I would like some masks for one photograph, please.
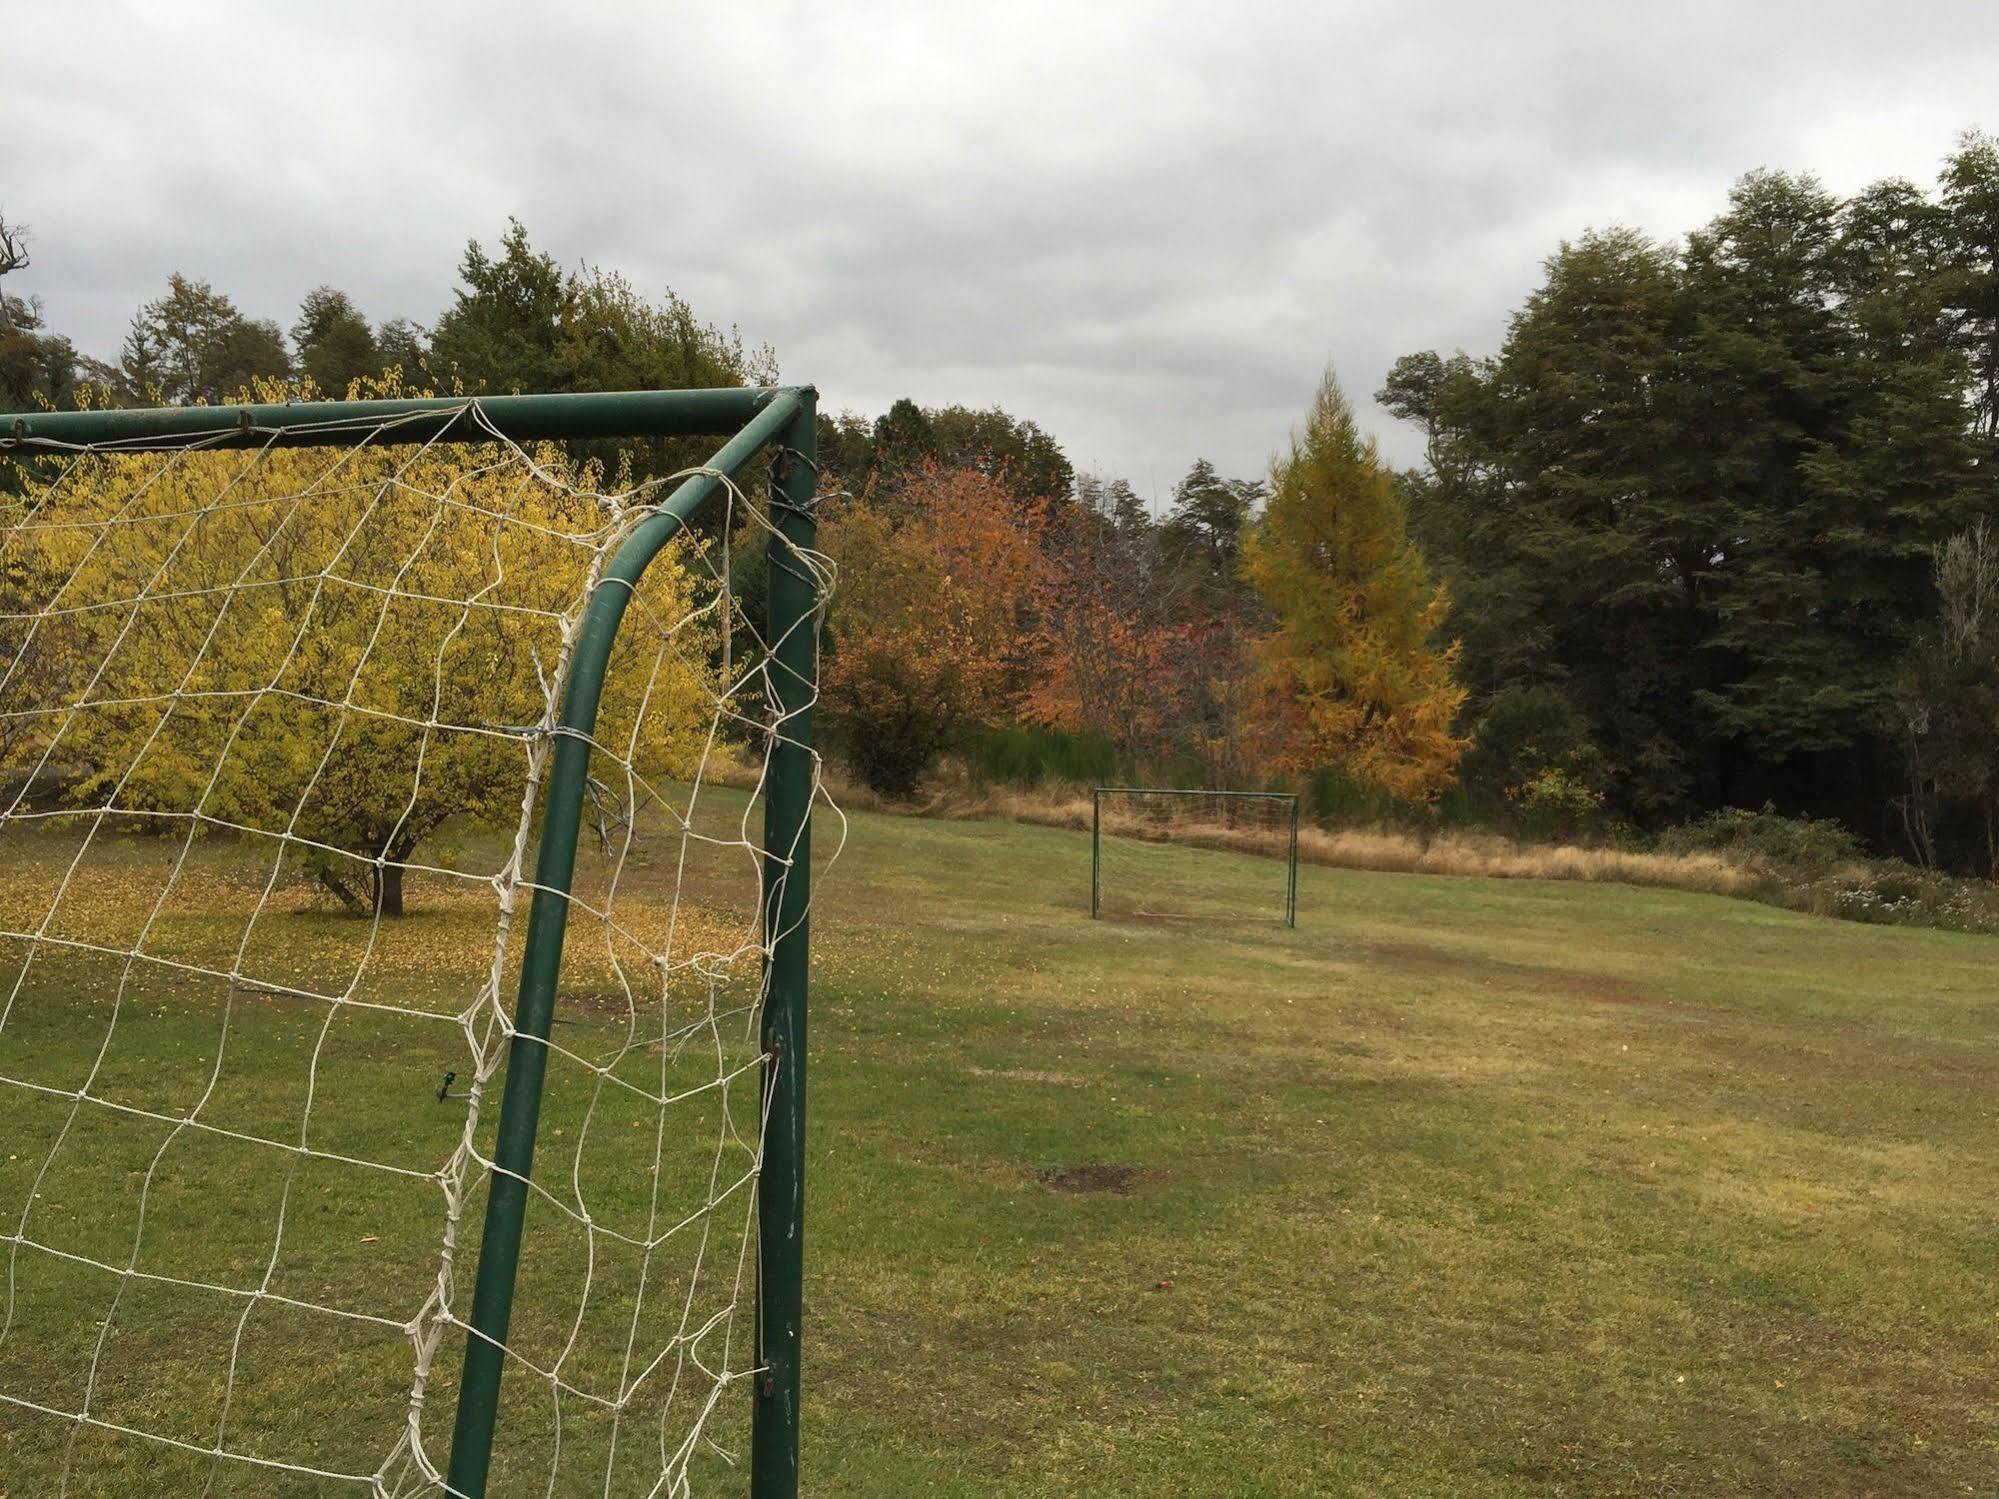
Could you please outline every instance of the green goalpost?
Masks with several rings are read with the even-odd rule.
[[[687,1493],[714,1443],[709,1420],[732,1389],[749,1395],[749,1491],[758,1499],[797,1493],[810,832],[820,781],[811,725],[829,567],[815,550],[815,391],[787,387],[0,415],[0,870],[0,1107],[21,1162],[0,1184],[7,1281],[0,1400],[43,1432],[53,1492],[87,1492],[98,1442],[136,1444],[135,1462],[253,1485],[281,1472],[384,1494],[485,1496],[505,1437],[502,1378],[540,1392],[533,1463],[596,1463],[654,1493]],[[347,1338],[383,1397],[352,1441],[296,1431],[298,1396],[259,1397],[255,1376],[309,1388],[309,1371],[258,1362],[268,1329],[292,1321]],[[232,1325],[217,1407],[168,1420],[134,1368],[147,1312],[179,1304],[201,1327]],[[436,1147],[427,1159],[344,1113],[414,1035],[470,1102],[462,1123],[412,1126]],[[727,436],[700,467],[617,492],[553,443]],[[215,1201],[216,1237],[244,1241],[227,1271],[203,1265],[182,1220],[204,1150],[270,1187],[270,1211]],[[437,962],[466,975],[457,987],[433,980],[400,909],[405,870],[476,940]],[[304,1202],[325,1213],[344,1202],[407,1235],[405,1284],[369,1267],[389,1231],[322,1240]],[[169,1023],[212,1028],[199,1068],[142,1076],[140,1038]],[[297,933],[275,924],[302,872],[357,899],[356,917],[303,911]],[[478,805],[509,840],[447,857],[423,840],[460,826],[450,796]],[[760,537],[769,571],[765,612],[749,619],[732,586],[737,535]],[[107,1204],[74,1183],[124,1157],[145,1163],[137,1205]],[[519,1324],[540,1219],[562,1305]],[[567,1078],[555,1168],[534,1173],[551,1067]],[[37,1338],[88,1305],[94,1330],[67,1364]],[[582,819],[608,796],[619,815],[603,822],[578,882]],[[768,503],[749,502],[736,476],[767,463]],[[754,1329],[733,1330],[744,1275],[753,1281]],[[424,1204],[420,1220],[384,1205],[405,1188]]]

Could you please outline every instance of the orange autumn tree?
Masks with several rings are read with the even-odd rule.
[[[1215,790],[1255,788],[1268,782],[1273,768],[1291,765],[1309,757],[1298,750],[1310,740],[1287,714],[1274,712],[1257,667],[1269,640],[1258,623],[1223,610],[1192,620],[1175,634],[1171,658],[1178,708],[1177,749],[1200,768],[1203,786]]]
[[[1029,719],[1046,727],[1089,733],[1111,744],[1120,765],[1141,776],[1165,764],[1198,766],[1202,784],[1215,790],[1259,784],[1273,761],[1273,720],[1262,712],[1253,666],[1261,641],[1261,620],[1236,609],[1213,607],[1189,586],[1186,574],[1143,554],[1149,541],[1156,552],[1156,536],[1106,527],[1100,517],[1078,511],[1056,528],[1041,611],[1041,634],[1047,653],[1026,707]]]
[[[1046,563],[1035,536],[1036,522],[996,475],[926,464],[904,478],[890,507],[847,502],[824,517],[820,543],[837,564],[839,582],[821,685],[821,712],[850,766],[869,787],[888,796],[908,796],[944,749],[975,725],[994,724],[1019,714],[1041,650],[1038,601],[1045,587]]]
[[[1164,750],[1175,714],[1169,663],[1176,631],[1120,612],[1098,599],[1068,596],[1047,617],[1045,632],[1051,648],[1047,670],[1030,692],[1026,716],[1044,727],[1092,733],[1111,744],[1122,762],[1131,763]]]
[[[1308,763],[1333,765],[1357,782],[1415,803],[1429,803],[1450,785],[1466,742],[1452,731],[1465,692],[1451,677],[1457,649],[1436,644],[1449,612],[1448,597],[1407,535],[1405,507],[1372,439],[1362,432],[1330,369],[1322,381],[1302,433],[1294,435],[1289,452],[1273,466],[1273,494],[1243,547],[1243,572],[1273,610],[1278,626],[1260,654],[1274,719],[1304,732],[1285,735]]]
[[[1110,743],[1122,764],[1130,765],[1168,750],[1180,714],[1174,656],[1184,629],[1178,615],[1184,589],[1164,588],[1153,529],[1122,525],[1084,505],[1071,506],[1046,530],[1046,564],[1037,574],[1040,634],[1047,650],[1026,704],[1027,718],[1043,726],[1092,734]]]

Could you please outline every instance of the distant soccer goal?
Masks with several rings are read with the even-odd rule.
[[[1296,926],[1299,819],[1299,798],[1293,793],[1100,786],[1093,791],[1091,890],[1092,918],[1270,920]]]
[[[371,1495],[796,1493],[799,1392],[805,1001],[818,628],[832,573],[815,549],[814,393],[788,388],[49,413],[0,417],[0,1421],[0,1490],[19,1495]],[[640,483],[575,458],[563,441],[728,437],[704,466]],[[753,544],[768,561],[754,616],[733,588],[732,553]],[[768,473],[767,498],[737,482]]]

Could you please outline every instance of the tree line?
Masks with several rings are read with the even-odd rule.
[[[1077,472],[1047,429],[1002,410],[897,402],[877,417],[825,415],[819,429],[826,548],[842,570],[828,635],[822,707],[830,742],[876,790],[906,796],[944,755],[1008,734],[1084,746],[1099,771],[1235,787],[1306,780],[1387,815],[1444,816],[1538,834],[1653,829],[1731,805],[1840,820],[1883,850],[1999,877],[1999,144],[1965,135],[1931,190],[1890,180],[1843,199],[1810,177],[1763,170],[1740,179],[1717,218],[1673,243],[1616,228],[1561,243],[1492,356],[1419,352],[1396,361],[1376,399],[1423,432],[1424,461],[1400,473],[1383,459],[1331,373],[1267,475],[1232,478],[1197,460],[1158,513],[1119,477]],[[775,381],[775,355],[593,266],[564,272],[512,222],[493,252],[469,245],[452,302],[431,325],[371,322],[336,288],[311,291],[289,330],[248,318],[210,285],[178,275],[136,314],[116,362],[80,355],[28,299],[0,295],[0,404],[69,403],[86,384],[128,401],[225,400],[253,380],[290,380],[333,395],[392,368],[406,390],[668,388]],[[762,588],[755,548],[735,551],[738,589]],[[19,234],[0,242],[0,276],[28,263]],[[704,456],[665,450],[637,458],[654,472]]]
[[[1732,804],[1834,818],[1919,858],[1999,872],[1999,722],[1991,702],[1999,629],[1986,557],[1999,500],[1999,142],[1971,133],[1946,160],[1933,192],[1893,179],[1842,199],[1811,177],[1759,170],[1739,180],[1720,215],[1673,244],[1616,228],[1560,245],[1492,357],[1415,353],[1396,362],[1378,399],[1423,430],[1427,459],[1403,481],[1414,535],[1452,592],[1459,675],[1484,759],[1511,758],[1499,776],[1555,771],[1641,827]]]
[[[828,545],[844,581],[829,627],[825,718],[837,748],[876,790],[907,795],[943,754],[992,729],[1018,724],[1083,737],[1120,765],[1222,785],[1261,781],[1343,754],[1359,777],[1426,803],[1446,784],[1457,746],[1447,722],[1458,697],[1444,670],[1431,671],[1443,710],[1428,715],[1435,744],[1418,747],[1400,716],[1397,654],[1443,663],[1428,641],[1444,607],[1407,538],[1392,480],[1331,381],[1291,463],[1301,473],[1313,463],[1353,467],[1363,508],[1335,517],[1319,487],[1228,477],[1197,460],[1158,520],[1124,480],[1078,473],[1048,431],[1002,410],[896,402],[874,421],[848,412],[820,421]],[[365,389],[500,391],[675,388],[774,382],[775,355],[701,319],[673,292],[650,301],[619,276],[588,266],[565,272],[512,221],[495,249],[468,245],[452,303],[428,328],[404,319],[372,324],[348,294],[326,285],[308,292],[290,329],[249,317],[212,284],[178,273],[135,313],[116,362],[95,361],[45,325],[38,303],[9,298],[2,402],[13,407],[72,404],[87,387],[118,403],[216,403],[256,388],[338,396]],[[1374,566],[1404,567],[1421,600],[1393,582],[1349,619],[1288,620],[1272,598],[1303,605],[1314,591],[1278,582],[1318,545],[1310,536],[1280,537],[1278,519],[1313,505],[1342,531],[1341,566],[1359,580]],[[1375,645],[1371,661],[1328,667],[1331,646],[1380,626],[1374,616],[1407,603],[1417,611]],[[707,456],[667,443],[658,454],[575,454],[656,474]],[[753,612],[764,582],[757,548],[735,550],[736,585]],[[1335,703],[1358,695],[1381,710],[1334,727]]]
[[[322,396],[343,397],[354,384],[397,368],[406,387],[434,390],[543,391],[676,388],[766,383],[775,376],[775,355],[766,347],[747,348],[738,331],[705,323],[671,290],[651,301],[617,273],[586,265],[568,272],[532,245],[522,224],[511,220],[494,254],[472,241],[459,265],[455,299],[428,328],[405,318],[371,323],[347,292],[323,284],[306,294],[291,328],[248,316],[210,282],[174,272],[163,294],[137,308],[115,361],[80,353],[69,339],[49,328],[40,302],[0,291],[0,403],[12,410],[74,406],[80,387],[95,386],[123,404],[218,404],[263,381],[306,381]],[[8,235],[13,255],[0,254],[0,276],[29,265],[24,232],[18,227]]]
[[[840,569],[824,679],[825,720],[856,770],[879,792],[908,795],[945,749],[1003,725],[1081,736],[1105,749],[1117,773],[1191,780],[1210,787],[1256,786],[1332,764],[1355,783],[1419,807],[1445,792],[1463,743],[1453,724],[1463,695],[1450,677],[1454,652],[1438,642],[1448,603],[1408,534],[1398,484],[1329,371],[1301,428],[1267,480],[1226,477],[1197,459],[1158,518],[1123,479],[1074,474],[1041,429],[997,411],[924,410],[904,400],[871,424],[847,417],[827,422],[821,452],[839,491],[827,508],[823,544]]]

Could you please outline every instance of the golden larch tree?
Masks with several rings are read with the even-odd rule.
[[[1465,743],[1452,729],[1464,692],[1451,677],[1456,648],[1436,643],[1450,611],[1448,597],[1407,535],[1406,508],[1372,438],[1363,433],[1332,371],[1327,370],[1304,427],[1273,467],[1272,495],[1244,545],[1242,570],[1276,615],[1277,628],[1262,648],[1262,674],[1274,717],[1294,721],[1290,757],[1302,763],[1333,765],[1356,781],[1412,802],[1430,803],[1449,785]]]

